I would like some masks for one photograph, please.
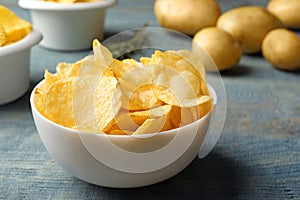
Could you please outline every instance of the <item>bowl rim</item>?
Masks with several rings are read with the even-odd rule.
[[[168,134],[174,132],[179,131],[184,128],[191,126],[196,125],[202,121],[206,118],[211,115],[212,112],[215,108],[215,103],[213,103],[211,110],[202,117],[199,119],[189,124],[173,129],[160,132],[146,134],[134,135],[111,135],[103,133],[98,133],[96,134],[100,137],[105,137],[120,138],[133,138],[131,137],[138,138],[146,138],[162,134]],[[45,79],[42,79],[33,89],[30,95],[30,103],[32,114],[35,113],[41,118],[45,121],[56,127],[67,130],[68,132],[80,134],[91,134],[95,135],[95,134],[96,133],[85,132],[78,130],[73,129],[59,124],[52,121],[43,115],[36,107],[34,97],[35,99],[35,92],[37,88],[38,88],[44,83]],[[211,85],[212,92],[213,91],[211,95],[212,95],[216,94],[214,89]],[[213,98],[217,98],[215,97],[213,96]]]
[[[25,37],[18,41],[8,45],[0,47],[0,57],[2,57],[22,51],[30,48],[35,45],[41,41],[43,37],[41,32],[37,29],[34,27],[32,27],[32,29],[30,33],[25,36]]]
[[[93,2],[86,2],[70,3],[66,3],[48,2],[41,0],[19,0],[18,3],[21,8],[33,10],[54,11],[72,11],[87,10],[102,9],[110,7],[116,4],[117,0],[100,0]]]

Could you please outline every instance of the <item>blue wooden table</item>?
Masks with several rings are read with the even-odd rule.
[[[259,55],[243,55],[239,67],[222,74],[227,96],[227,117],[222,134],[217,144],[211,153],[203,159],[196,159],[183,171],[170,179],[160,183],[142,188],[128,189],[115,189],[96,186],[82,181],[72,176],[59,166],[49,155],[41,142],[33,122],[29,105],[29,95],[34,85],[41,80],[45,69],[54,70],[57,62],[74,62],[87,55],[90,51],[70,52],[55,52],[37,46],[32,49],[31,58],[31,89],[23,97],[9,104],[0,106],[0,199],[136,199],[252,199],[300,199],[300,72],[286,72],[275,69]],[[153,1],[129,0],[119,0],[118,5],[110,9],[107,14],[105,29],[106,38],[122,31],[140,27],[147,23],[151,26],[159,26],[152,11]],[[242,1],[218,0],[223,11],[239,5],[252,4],[265,6],[268,0],[248,0]],[[30,20],[29,13],[14,5],[15,1],[9,0],[10,8],[23,18]]]

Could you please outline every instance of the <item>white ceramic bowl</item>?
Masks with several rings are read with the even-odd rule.
[[[11,101],[15,100],[24,94],[28,90],[30,82],[29,71],[30,73],[30,51],[33,46],[40,42],[42,38],[42,34],[37,29],[33,28],[33,30],[25,37],[19,41],[6,46],[0,47],[0,105],[11,102]]]
[[[211,113],[193,123],[180,128],[164,132],[137,136],[94,134],[81,132],[61,126],[45,118],[36,108],[36,102],[35,89],[43,84],[43,80],[32,92],[30,100],[34,121],[41,139],[44,145],[50,154],[57,163],[74,176],[87,182],[102,186],[121,188],[138,187],[156,183],[172,177],[190,164],[197,155],[205,137],[210,123]]]
[[[69,4],[52,2],[47,2],[40,0],[19,0],[19,6],[30,10],[32,22],[34,25],[40,29],[44,37],[40,44],[43,47],[55,50],[63,50],[67,51],[82,50],[90,48],[92,43],[92,40],[96,38],[102,40],[104,32],[104,24],[106,9],[116,3],[116,0],[102,0],[94,2],[86,2]]]

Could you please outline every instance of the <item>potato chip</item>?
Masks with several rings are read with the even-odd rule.
[[[35,92],[36,95],[38,96],[37,101],[37,106],[38,110],[42,113],[44,113],[45,99],[50,87],[57,81],[59,80],[57,76],[51,73],[47,70],[45,70],[44,78],[45,78],[44,84],[38,88],[37,89]]]
[[[77,1],[75,0],[57,0],[57,2],[62,3],[73,3]]]
[[[94,127],[84,126],[73,126],[72,129],[80,131],[80,132],[89,133],[101,134],[102,133],[103,135],[104,131],[103,133],[100,129],[95,129]]]
[[[141,56],[140,61],[143,65],[150,65],[151,59],[152,58],[146,57],[142,57]]]
[[[69,78],[71,79],[62,81],[60,80],[53,83],[49,89],[45,98],[45,102],[44,115],[49,119],[54,122],[67,127],[71,127],[75,126],[75,123],[73,115],[73,97],[74,83],[74,79]]]
[[[196,54],[191,52],[192,51],[184,50],[183,50],[176,51],[176,55],[177,53],[178,55],[183,57],[186,61],[193,65],[193,67],[199,72],[203,79],[204,79],[206,75],[205,74],[205,68],[202,62],[201,61],[201,60]]]
[[[74,3],[77,1],[75,0],[43,0],[46,1],[51,2],[64,3]]]
[[[131,116],[132,115],[128,112],[120,114],[115,118],[115,119],[112,124],[111,130],[121,130],[132,131],[132,132],[136,130],[145,120],[149,118],[148,116],[141,116],[137,117]]]
[[[58,76],[49,72],[48,70],[45,70],[44,79],[45,77],[45,82],[43,86],[44,88],[44,90],[48,91],[49,89],[52,85],[53,84],[57,81],[59,80]]]
[[[147,64],[158,64],[170,67],[171,68],[172,68],[178,72],[183,72],[181,71],[187,70],[193,73],[198,76],[199,76],[199,71],[188,61],[191,60],[186,58],[188,55],[187,51],[168,51],[162,52],[158,50],[156,50],[152,56],[150,62]],[[192,57],[190,54],[189,57]]]
[[[121,92],[118,88],[117,86],[118,82],[116,78],[113,76],[102,76],[101,78],[97,84],[94,96],[94,105],[95,113],[96,115],[99,128],[104,131],[111,128],[112,124],[111,124],[113,120],[118,113],[121,107],[122,102],[121,99]]]
[[[165,124],[166,120],[167,117],[165,115],[158,118],[155,118],[147,119],[136,131],[131,134],[133,135],[138,135],[143,134],[156,133],[160,132],[163,128]]]
[[[93,41],[93,47],[94,57],[98,65],[103,66],[109,66],[113,61],[113,57],[110,51],[105,47],[96,39],[94,40]]]
[[[75,123],[77,127],[76,129],[79,130],[83,131],[94,130],[102,131],[102,130],[98,125],[97,117],[95,112],[94,103],[94,94],[97,87],[98,81],[102,77],[96,74],[94,75],[89,74],[89,75],[82,76],[78,77],[75,78],[73,98],[73,112]]]
[[[86,57],[74,63],[59,63],[56,68],[56,75],[45,70],[45,83],[35,90],[37,97],[36,103],[38,110],[49,119],[57,123],[83,132],[100,133],[115,135],[134,135],[154,133],[172,129],[192,123],[211,111],[213,103],[206,84],[204,71],[201,71],[203,66],[187,51],[168,51],[164,52],[156,51],[151,58],[141,58],[141,65],[133,59],[128,59],[121,61],[113,59],[111,53],[97,40],[93,40],[93,54]]]
[[[35,91],[35,94],[37,98],[36,98],[35,102],[37,109],[40,113],[44,114],[45,102],[45,97],[47,94],[43,89],[39,88],[38,87]]]
[[[32,29],[30,23],[20,18],[13,12],[7,8],[1,5],[0,6],[0,23],[2,26],[4,30],[6,35],[6,39],[7,43],[10,43],[15,42],[23,38],[28,34],[30,33]]]
[[[152,85],[146,85],[138,88],[137,89],[137,90],[133,92],[129,99],[125,98],[123,98],[123,102],[122,107],[127,109],[130,111],[136,111],[141,110],[150,109],[163,104],[163,102],[157,98],[154,94]]]
[[[150,65],[148,66],[142,66],[131,71],[120,78],[120,87],[126,99],[130,99],[138,88],[147,86],[151,84],[154,85],[154,93],[157,98],[162,101],[168,104],[186,107],[189,106],[194,106],[203,101],[203,96],[199,95],[200,85],[195,76],[187,71],[177,72],[171,68],[160,65]],[[190,80],[186,80],[189,78]]]
[[[0,47],[5,45],[6,41],[6,35],[3,27],[0,23]]]
[[[62,62],[60,63],[58,63],[56,67],[56,73],[59,79],[63,80],[65,79],[69,79],[67,78],[71,77],[71,74],[73,67],[74,64]]]
[[[154,93],[156,97],[165,103],[171,105],[173,105],[181,107],[191,107],[199,105],[211,100],[211,97],[207,95],[203,95],[199,97],[189,98],[182,98],[185,94],[177,91],[177,93],[169,88],[159,87],[157,86],[153,88]]]
[[[166,115],[168,120],[169,120],[169,114],[171,110],[172,106],[170,105],[165,105],[154,108],[142,111],[126,112],[119,114],[116,118],[112,129],[120,129],[125,130],[134,131],[140,126],[148,119],[153,118],[157,118]],[[167,120],[165,126],[161,129],[165,130],[169,129],[171,126],[170,122],[168,121]]]
[[[107,134],[112,135],[130,135],[134,132],[131,131],[118,129],[113,129],[115,130],[112,130]]]
[[[202,117],[212,109],[212,100],[205,101],[207,102],[195,106],[189,107],[183,107],[173,106],[169,116],[170,116],[170,121],[174,129],[191,123],[201,118]]]
[[[197,57],[189,51],[185,50],[177,51],[168,51],[162,52],[158,50],[156,50],[149,60],[149,58],[140,58],[141,62],[145,65],[153,65],[151,64],[167,66],[175,70],[179,73],[181,73],[184,71],[191,73],[194,76],[192,80],[197,82],[199,86],[199,87],[196,88],[197,84],[190,83],[194,88],[195,86],[194,90],[198,94],[205,94],[205,95],[209,94],[208,92],[208,88],[204,86],[206,86],[206,84],[202,84],[205,78],[205,71],[204,67]],[[190,81],[189,77],[187,80]]]
[[[133,59],[128,59],[121,61],[117,60],[113,60],[113,61],[109,66],[113,71],[117,78],[119,78],[126,74],[127,73],[138,66],[138,64],[137,62],[132,60]]]

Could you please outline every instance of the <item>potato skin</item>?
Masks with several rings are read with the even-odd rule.
[[[262,7],[256,6],[243,6],[241,7],[235,8],[224,13],[220,16],[217,22],[217,27],[221,28],[229,33],[238,40],[241,44],[242,49],[244,53],[257,53],[261,51],[262,42],[267,33],[275,28],[283,27],[281,21],[275,16]]]
[[[193,35],[201,29],[205,27],[211,26],[215,26],[217,20],[221,13],[220,7],[215,0],[156,0],[154,4],[154,12],[159,23],[162,27],[167,28],[181,32],[188,35]]]
[[[268,33],[263,42],[262,47],[262,53],[265,59],[271,63],[274,67],[284,70],[290,71],[300,69],[300,38],[298,35],[291,31],[286,29],[280,28],[282,29],[275,29]]]
[[[221,71],[229,69],[235,66],[239,61],[242,54],[242,50],[238,41],[228,33],[223,30],[216,27],[209,27],[203,29],[196,33],[193,39],[193,53],[197,53],[197,49],[200,46],[208,53],[217,66],[218,70]],[[206,71],[216,71],[216,69],[210,68],[206,66]]]
[[[280,19],[287,28],[300,29],[300,1],[298,0],[272,0],[268,3],[267,8],[268,12],[269,11]]]

